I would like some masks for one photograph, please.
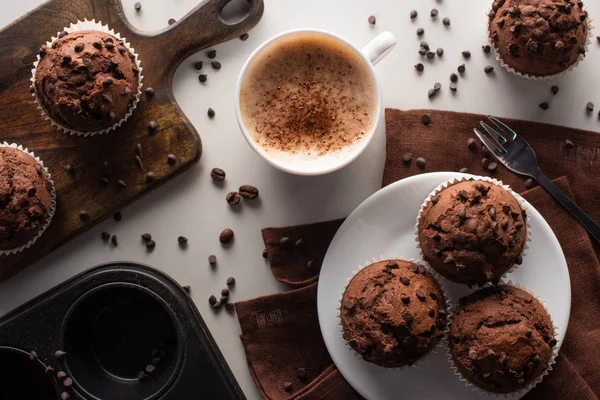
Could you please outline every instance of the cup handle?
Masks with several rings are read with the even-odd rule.
[[[372,64],[374,66],[386,56],[396,45],[397,41],[394,35],[390,31],[386,31],[379,34],[366,45],[362,50],[362,51],[367,58]]]

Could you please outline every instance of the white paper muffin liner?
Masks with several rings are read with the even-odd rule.
[[[547,308],[546,304],[540,297],[536,296],[533,291],[528,289],[517,283],[513,283],[510,281],[501,281],[499,285],[513,286],[526,292],[532,296],[540,303],[551,320],[554,337],[557,343],[552,349],[551,355],[546,367],[538,377],[529,383],[523,388],[517,391],[503,393],[491,392],[477,386],[462,375],[455,363],[453,358],[449,343],[449,333],[453,320],[454,314],[448,319],[448,334],[443,341],[446,348],[446,355],[452,369],[459,380],[474,391],[480,394],[506,398],[520,398],[541,382],[549,373],[552,370],[559,352],[559,344],[563,340],[560,336],[558,328],[554,323],[551,315]],[[491,285],[487,285],[480,289],[488,288]]]
[[[416,246],[419,251],[423,263],[430,267],[431,270],[436,270],[428,264],[428,262],[424,260],[424,254],[419,242],[419,222],[422,214],[425,208],[431,200],[431,198],[438,194],[443,190],[450,186],[464,181],[479,180],[494,184],[503,188],[511,194],[519,204],[522,210],[526,212],[527,217],[525,221],[526,229],[526,236],[523,250],[521,255],[522,259],[521,266],[524,261],[531,239],[531,219],[524,200],[519,194],[515,192],[501,181],[493,178],[482,176],[477,176],[473,175],[468,177],[458,177],[442,183],[431,192],[424,201],[420,208],[414,229],[414,233]],[[507,275],[515,271],[520,265],[515,263],[515,264],[502,274],[501,279],[505,279]],[[454,283],[461,284],[445,278],[444,279]]]
[[[97,131],[91,131],[87,132],[75,130],[65,126],[59,121],[54,120],[46,111],[37,97],[35,89],[35,79],[37,68],[41,58],[39,53],[32,69],[31,86],[31,91],[35,102],[43,117],[50,121],[51,125],[56,126],[57,129],[69,134],[78,136],[89,137],[105,134],[120,127],[133,113],[139,102],[142,93],[143,79],[141,62],[134,48],[127,42],[125,37],[119,36],[121,35],[100,22],[96,22],[94,19],[90,20],[85,19],[82,21],[80,20],[63,29],[50,39],[46,44],[49,49],[58,38],[58,36],[63,30],[69,33],[73,32],[93,30],[103,32],[111,35],[119,40],[123,40],[123,45],[130,53],[134,55],[136,67],[139,71],[138,78],[138,85],[134,100],[123,118],[110,127]]]
[[[488,41],[491,47],[493,48],[496,59],[504,69],[513,74],[526,79],[541,81],[549,81],[561,76],[571,71],[579,65],[579,63],[585,59],[585,55],[579,54],[577,61],[573,64],[563,71],[556,74],[544,76],[538,76],[521,73],[511,67],[501,58],[499,50],[492,38],[489,22],[489,14],[492,10],[492,5],[490,5],[490,9],[486,15],[488,26],[487,32],[488,36]],[[594,29],[593,20],[590,16],[587,5],[583,10],[589,13],[586,20],[587,28],[587,36],[585,44],[586,55],[590,52],[589,46],[592,42],[593,36],[592,30]]]
[[[57,195],[54,183],[48,170],[44,165],[43,161],[32,152],[31,153],[28,149],[14,143],[10,144],[6,142],[0,142],[0,148],[11,148],[16,149],[30,156],[41,166],[42,170],[46,177],[46,180],[52,184],[52,190],[50,191],[51,197],[51,204],[47,219],[45,223],[39,231],[36,236],[24,245],[13,249],[5,250],[0,250],[0,256],[7,255],[5,256],[18,253],[31,246],[40,238],[50,224],[56,211],[56,201]]]
[[[438,273],[427,265],[412,258],[407,258],[395,256],[387,257],[380,256],[379,258],[373,257],[372,261],[367,261],[363,264],[359,264],[357,270],[352,272],[352,275],[347,280],[341,292],[337,306],[337,320],[341,335],[347,349],[352,352],[354,356],[364,362],[384,370],[400,371],[407,369],[416,368],[423,364],[426,359],[432,354],[437,353],[437,349],[445,347],[443,342],[449,333],[449,322],[451,319],[453,305],[450,300],[450,297],[442,284],[441,277]],[[427,272],[436,282],[440,288],[444,297],[444,301],[446,309],[446,326],[443,331],[444,335],[429,352],[410,365],[399,367],[385,367],[366,361],[356,350],[355,351],[343,337],[344,330],[341,319],[342,300],[347,287],[352,279],[362,270],[372,264],[390,260],[400,260],[424,266]]]

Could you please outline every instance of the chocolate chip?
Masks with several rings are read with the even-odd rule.
[[[508,354],[504,352],[502,352],[500,356],[498,361],[502,364],[507,360],[508,356]]]
[[[262,253],[262,257],[265,259],[268,259],[268,252],[266,248],[265,248]],[[309,260],[309,262],[311,261],[313,260]]]
[[[422,47],[420,48],[418,53],[422,56],[426,56],[428,54],[428,50],[426,48]]]
[[[464,208],[460,208],[458,211],[458,214],[459,218],[464,219],[466,218],[466,212]]]
[[[242,34],[239,38],[241,39],[239,40],[245,41],[249,38],[249,34],[247,33]]]
[[[156,246],[156,242],[153,240],[149,240],[146,244],[146,248],[149,250],[153,250]]]
[[[416,159],[416,164],[420,169],[424,169],[426,166],[426,162],[425,158],[421,157],[420,157]]]
[[[169,154],[167,157],[167,163],[170,165],[175,165],[176,161],[177,161],[177,157],[173,154]]]
[[[217,262],[217,257],[214,255],[210,255],[208,258],[208,260],[209,264],[214,266]]]
[[[350,310],[352,310],[355,306],[354,302],[352,300],[348,299],[347,299],[343,301],[343,305],[345,309]]]
[[[418,16],[418,12],[416,10],[412,10],[410,13],[410,18],[413,19],[414,19]]]
[[[471,52],[469,51],[464,51],[461,53],[464,58],[467,59],[471,58]]]
[[[558,94],[559,90],[559,87],[555,85],[551,87],[551,90],[550,88],[552,94],[554,95]]]
[[[237,192],[229,192],[226,196],[226,201],[231,205],[238,205],[241,199],[240,194]]]
[[[438,57],[442,57],[444,53],[444,52],[443,48],[437,48],[436,51],[436,53]]]
[[[516,221],[514,225],[515,229],[519,230],[525,225],[520,221]]]
[[[589,112],[593,112],[594,110],[594,103],[592,102],[588,102],[586,105],[586,110]]]
[[[476,149],[477,145],[477,141],[473,138],[469,138],[467,141],[467,147],[472,151],[474,151]]]
[[[105,44],[106,49],[109,50],[113,50],[115,46],[114,45],[112,42],[107,41]]]
[[[231,229],[227,228],[228,229],[223,230],[220,235],[219,237],[219,241],[223,244],[229,244],[233,241],[234,237],[234,233]]]
[[[431,122],[431,118],[428,114],[424,114],[421,118],[421,122],[426,126],[430,124]]]
[[[220,62],[216,61],[215,61],[211,63],[213,69],[216,70],[220,70],[222,66]]]
[[[124,54],[127,50],[124,46],[120,45],[117,48],[117,50],[120,52],[118,53]]]
[[[467,173],[468,172],[468,168],[464,167],[460,169],[459,172],[463,173]]]
[[[430,98],[435,96],[437,92],[436,90],[432,88],[433,89],[429,89],[428,93],[428,97]]]
[[[306,368],[299,368],[296,373],[297,377],[301,380],[305,380],[307,377],[307,372]]]
[[[176,22],[176,20],[172,18],[171,17],[168,21],[168,24],[169,26],[175,24]]]
[[[188,238],[187,238],[183,236],[179,236],[177,240],[180,245],[184,245],[188,243]]]
[[[230,293],[228,289],[226,288],[224,289],[222,289],[221,294],[224,297],[229,297]]]
[[[425,301],[426,299],[425,293],[423,291],[419,290],[418,289],[415,293],[417,298],[421,301]]]
[[[489,45],[486,45],[482,46],[482,49],[484,53],[489,54],[491,51],[491,46]]]
[[[114,213],[113,218],[116,222],[120,222],[122,219],[122,214],[118,211]]]
[[[489,171],[496,171],[498,167],[498,164],[495,162],[490,162],[487,167]]]
[[[569,140],[565,140],[565,147],[568,151],[569,150],[574,148],[574,144],[573,142]]]
[[[490,158],[484,157],[481,159],[481,163],[484,168],[487,168],[489,164],[490,160],[488,159]]]
[[[212,305],[213,310],[214,309],[218,309],[221,308],[222,304],[220,301],[217,301],[216,303]]]
[[[500,225],[503,230],[506,230],[508,228],[508,224],[509,224],[507,219],[503,219]]]
[[[420,47],[426,49],[428,52],[430,49],[429,44],[425,41],[423,41],[420,43]]]
[[[56,379],[62,380],[66,378],[67,376],[67,374],[63,371],[59,371],[56,376],[58,378]]]
[[[111,243],[115,246],[119,245],[118,244],[117,236],[116,235],[112,235],[111,239]]]
[[[433,8],[430,12],[430,16],[433,17],[437,17],[439,13],[439,11],[437,9]]]
[[[539,104],[538,107],[543,110],[548,110],[549,108],[549,103],[547,102],[543,102]]]
[[[437,82],[434,85],[434,89],[437,93],[437,91],[441,90],[442,86],[441,83]]]
[[[284,382],[283,385],[283,389],[288,393],[292,391],[293,387],[291,382]]]
[[[246,199],[256,199],[259,195],[259,190],[255,187],[251,185],[243,185],[239,187],[239,192],[242,197]]]
[[[194,64],[194,68],[197,70],[201,70],[203,67],[203,61],[199,61]]]
[[[453,82],[452,81],[449,85],[449,89],[454,92],[458,91],[457,90],[457,84]]]
[[[476,350],[471,349],[468,353],[468,357],[472,360],[476,360],[478,358],[478,354]]]
[[[154,172],[151,171],[146,174],[146,181],[147,183],[151,183],[155,181],[156,180],[156,176]]]
[[[81,210],[79,213],[79,217],[81,221],[88,221],[90,218],[90,216],[88,212],[84,210]]]
[[[418,36],[422,36],[424,33],[425,32],[423,28],[418,28],[416,32]]]
[[[458,72],[462,74],[466,71],[466,66],[463,64],[458,67]]]
[[[553,338],[547,343],[552,347],[553,347],[557,344],[557,340],[554,338]]]
[[[306,264],[306,268],[310,270],[313,269],[314,265],[314,260],[308,260]]]
[[[419,64],[414,65],[414,67],[417,71],[422,72],[424,71],[424,65],[421,63],[417,63]]]
[[[215,111],[211,108],[209,108],[207,112],[208,117],[212,119],[215,115]]]
[[[442,21],[444,26],[450,26],[451,22],[449,18],[448,17],[444,17]]]
[[[372,15],[368,17],[368,23],[372,25],[375,25],[376,23],[376,17]]]
[[[155,93],[154,89],[151,87],[149,87],[145,89],[145,95],[149,98],[153,97]]]
[[[46,55],[47,51],[47,46],[45,45],[41,45],[39,50],[39,54],[41,58],[42,57]]]
[[[484,72],[487,74],[491,74],[494,70],[494,67],[490,65],[489,65],[484,68]]]
[[[525,181],[525,185],[526,189],[530,189],[534,187],[535,185],[535,181],[531,178],[530,178]]]
[[[448,255],[443,261],[444,264],[450,264],[454,262],[454,258],[450,255]]]
[[[69,377],[68,377],[64,379],[62,383],[64,385],[62,386],[68,387],[72,386],[73,382],[71,378]]]
[[[405,163],[409,163],[411,161],[412,157],[412,153],[408,152],[407,152],[402,155],[402,161]]]
[[[142,240],[147,241],[145,242],[152,240],[152,238],[151,234],[147,233],[145,233],[141,235]]]
[[[54,376],[55,372],[55,370],[51,367],[46,367],[44,371],[44,372],[46,375],[51,377]]]
[[[82,43],[77,43],[74,47],[74,51],[76,52],[80,52],[84,50],[84,44]]]
[[[64,55],[62,59],[62,62],[66,64],[68,64],[72,61],[72,57],[69,55]]]
[[[458,80],[458,75],[456,73],[452,73],[450,76],[450,81],[453,82],[457,82]]]
[[[430,51],[426,53],[427,58],[429,59],[433,59],[435,57],[435,53],[431,51]]]
[[[209,59],[213,59],[215,58],[217,53],[216,50],[210,50],[206,52],[206,54]]]
[[[93,47],[100,50],[102,47],[102,43],[98,41],[96,41],[92,43]]]
[[[400,276],[399,281],[400,279],[400,281],[403,285],[408,286],[410,283],[410,279],[408,277],[404,276]]]
[[[234,286],[236,281],[234,277],[229,277],[226,282],[227,286]]]
[[[128,186],[127,183],[122,180],[117,180],[117,182],[116,182],[118,187],[122,188],[126,188]]]
[[[102,240],[104,241],[108,241],[110,238],[110,234],[106,232],[102,232],[101,235]]]
[[[158,126],[157,122],[152,120],[153,121],[149,121],[148,126],[148,132],[151,134],[155,133],[158,128]]]
[[[207,75],[203,74],[200,74],[199,76],[199,80],[202,84],[203,83],[207,81]]]
[[[134,8],[136,11],[140,11],[142,7],[142,4],[140,2],[136,2],[135,4],[134,2]]]
[[[432,204],[434,204],[434,205],[438,203],[439,201],[439,197],[437,196],[433,196],[431,199]]]
[[[406,311],[402,313],[402,316],[405,321],[408,322],[412,321],[414,317],[409,311]]]

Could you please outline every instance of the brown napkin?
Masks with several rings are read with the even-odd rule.
[[[357,399],[361,398],[342,377],[333,364],[327,352],[319,329],[316,302],[316,281],[327,247],[343,220],[293,227],[264,229],[263,234],[274,276],[279,280],[299,289],[236,304],[249,367],[256,384],[263,397],[269,399]],[[549,376],[528,395],[526,399],[597,399],[600,395],[600,314],[600,264],[586,231],[540,187],[522,194],[546,219],[557,236],[568,262],[572,289],[572,308],[568,331],[556,364]],[[405,165],[401,158],[404,152],[413,152],[414,157],[425,157],[428,165],[423,172],[469,168],[471,173],[488,175],[481,165],[481,148],[472,154],[466,147],[466,141],[482,116],[426,110],[402,111],[386,109],[387,139],[387,156],[383,185],[422,171],[413,164]],[[554,180],[556,184],[574,199],[596,220],[600,219],[600,181],[593,174],[600,157],[600,134],[528,122],[506,121],[524,136],[537,151],[541,167],[552,179],[562,172],[568,176]],[[523,180],[500,167],[493,175],[519,191],[524,188]],[[280,237],[288,237],[293,243],[302,238],[298,246],[280,246]],[[431,117],[433,122],[426,127],[419,122],[426,111]],[[567,152],[563,146],[567,138],[575,143],[575,148]],[[292,384],[288,392],[284,388],[284,383]]]

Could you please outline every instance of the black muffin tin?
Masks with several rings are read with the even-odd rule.
[[[79,399],[130,400],[245,399],[243,394],[191,299],[179,284],[158,270],[139,264],[118,262],[95,267],[63,283],[22,306],[0,319],[0,399],[39,400]],[[57,349],[67,353],[63,356],[56,357]],[[64,372],[70,380],[56,374],[60,371]]]

